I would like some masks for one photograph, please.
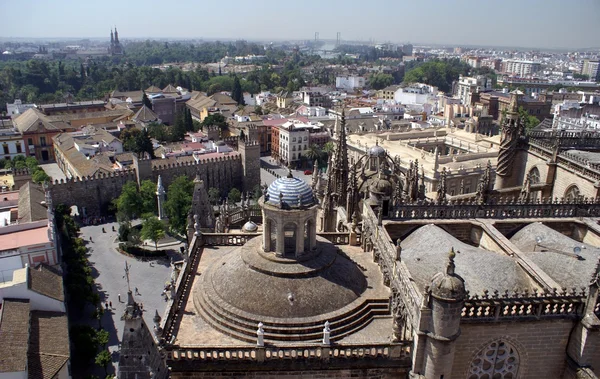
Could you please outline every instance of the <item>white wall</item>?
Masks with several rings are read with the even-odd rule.
[[[21,372],[4,372],[0,373],[0,379],[27,379],[27,372],[25,371]]]

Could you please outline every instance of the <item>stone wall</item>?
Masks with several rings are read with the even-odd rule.
[[[570,169],[559,164],[557,168],[556,177],[553,190],[553,197],[562,198],[569,187],[576,184],[579,189],[582,196],[595,198],[597,196],[598,190],[595,186],[591,178],[587,178]]]
[[[257,368],[255,365],[252,369],[237,371],[233,370],[229,371],[188,372],[184,373],[176,372],[171,372],[171,379],[190,378],[244,378],[277,379],[281,378],[298,379],[329,378],[348,378],[383,379],[394,379],[407,377],[408,369],[404,368],[361,368],[345,369],[325,368],[317,370],[301,369],[295,369],[276,371],[261,370],[256,372]],[[291,367],[292,361],[288,361]],[[299,366],[298,364],[293,366]]]
[[[157,182],[159,174],[166,189],[178,176],[185,175],[189,178],[194,179],[198,174],[204,182],[207,190],[212,187],[220,189],[222,196],[226,195],[231,188],[237,188],[244,191],[242,180],[242,158],[238,155],[233,155],[222,157],[202,160],[197,163],[193,162],[178,163],[161,165],[156,163],[152,169],[151,177],[145,177],[141,176],[140,180],[148,179]]]
[[[106,214],[111,201],[118,197],[124,184],[128,181],[137,182],[138,178],[135,170],[111,174],[101,174],[94,177],[69,179],[65,181],[54,181],[50,186],[52,196],[54,204],[77,205],[80,210],[84,206],[87,215],[92,216]],[[150,170],[146,170],[141,167],[139,181],[148,179],[157,182],[159,174],[166,189],[179,176],[184,175],[193,180],[198,173],[208,188],[213,187],[220,189],[222,194],[226,195],[231,188],[237,188],[244,191],[242,181],[242,156],[234,155],[208,159],[197,162],[191,162],[168,164],[155,164]]]
[[[523,379],[532,378],[561,378],[566,366],[566,349],[569,336],[575,324],[571,319],[524,322],[485,323],[477,324],[461,324],[461,335],[456,341],[456,350],[453,367],[452,378],[463,378],[468,377],[467,373],[471,363],[477,353],[494,341],[502,339],[508,342],[518,350],[520,363],[518,377]]]
[[[57,180],[50,184],[49,188],[54,205],[65,204],[70,206],[74,205],[78,206],[80,215],[83,215],[82,210],[85,207],[86,214],[90,216],[104,214],[108,211],[108,207],[112,200],[118,197],[124,184],[129,181],[136,181],[136,176],[134,171],[128,171],[114,174],[103,174],[87,178],[76,178],[64,180]]]

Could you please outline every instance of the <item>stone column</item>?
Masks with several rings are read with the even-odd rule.
[[[311,250],[315,249],[316,247],[316,219],[311,219],[310,228],[309,232],[308,230],[310,241],[310,246]]]
[[[300,220],[297,225],[296,230],[296,247],[295,256],[298,257],[303,254],[304,250],[304,241],[305,225],[304,221]]]
[[[284,224],[283,220],[277,220],[277,234],[276,251],[277,255],[283,257],[285,254],[285,235]]]
[[[265,220],[263,232],[263,251],[268,252],[271,250],[271,222],[270,220],[265,218],[263,214],[263,219]]]

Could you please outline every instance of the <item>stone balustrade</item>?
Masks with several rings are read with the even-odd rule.
[[[214,346],[203,348],[178,349],[175,345],[172,350],[167,350],[166,359],[172,361],[185,360],[208,361],[218,360],[223,361],[240,361],[261,362],[279,360],[290,360],[295,359],[318,360],[375,359],[395,359],[410,358],[411,342],[400,342],[398,343],[374,344],[343,344],[330,346],[311,344],[260,347],[260,346],[235,347],[229,346]]]
[[[497,198],[486,204],[479,204],[476,199],[458,199],[439,204],[432,202],[422,202],[407,204],[400,204],[394,208],[391,219],[395,220],[418,219],[456,219],[479,218],[495,218],[499,219],[514,218],[538,218],[561,217],[600,217],[600,199],[585,198],[577,199],[540,199],[529,202],[523,202],[513,198]]]
[[[350,241],[350,236],[348,232],[321,232],[316,235],[326,239],[335,245],[348,245]]]
[[[521,293],[505,294],[501,296],[497,294],[480,297],[473,297],[466,300],[461,315],[461,322],[484,321],[503,321],[509,319],[536,319],[574,317],[582,317],[586,302],[585,291],[578,292],[575,288],[569,294],[564,288],[560,293],[556,290],[543,293],[531,293],[525,292]]]
[[[203,243],[206,246],[242,246],[252,238],[263,235],[260,233],[202,233]]]

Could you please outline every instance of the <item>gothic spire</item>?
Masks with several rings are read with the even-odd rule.
[[[348,157],[346,139],[346,131],[345,110],[342,108],[340,123],[337,132],[337,143],[335,151],[334,172],[334,184],[333,189],[338,193],[338,204],[342,205],[346,203],[346,198],[347,196],[346,191],[348,187]]]
[[[444,167],[441,173],[440,181],[438,185],[437,198],[437,202],[440,204],[444,202],[445,202],[447,193],[446,180],[447,175],[446,168]]]
[[[118,32],[116,27],[115,25],[114,34],[114,40],[115,44],[118,44],[119,43],[118,36]]]
[[[114,37],[113,30],[111,27],[111,47],[114,43]]]

